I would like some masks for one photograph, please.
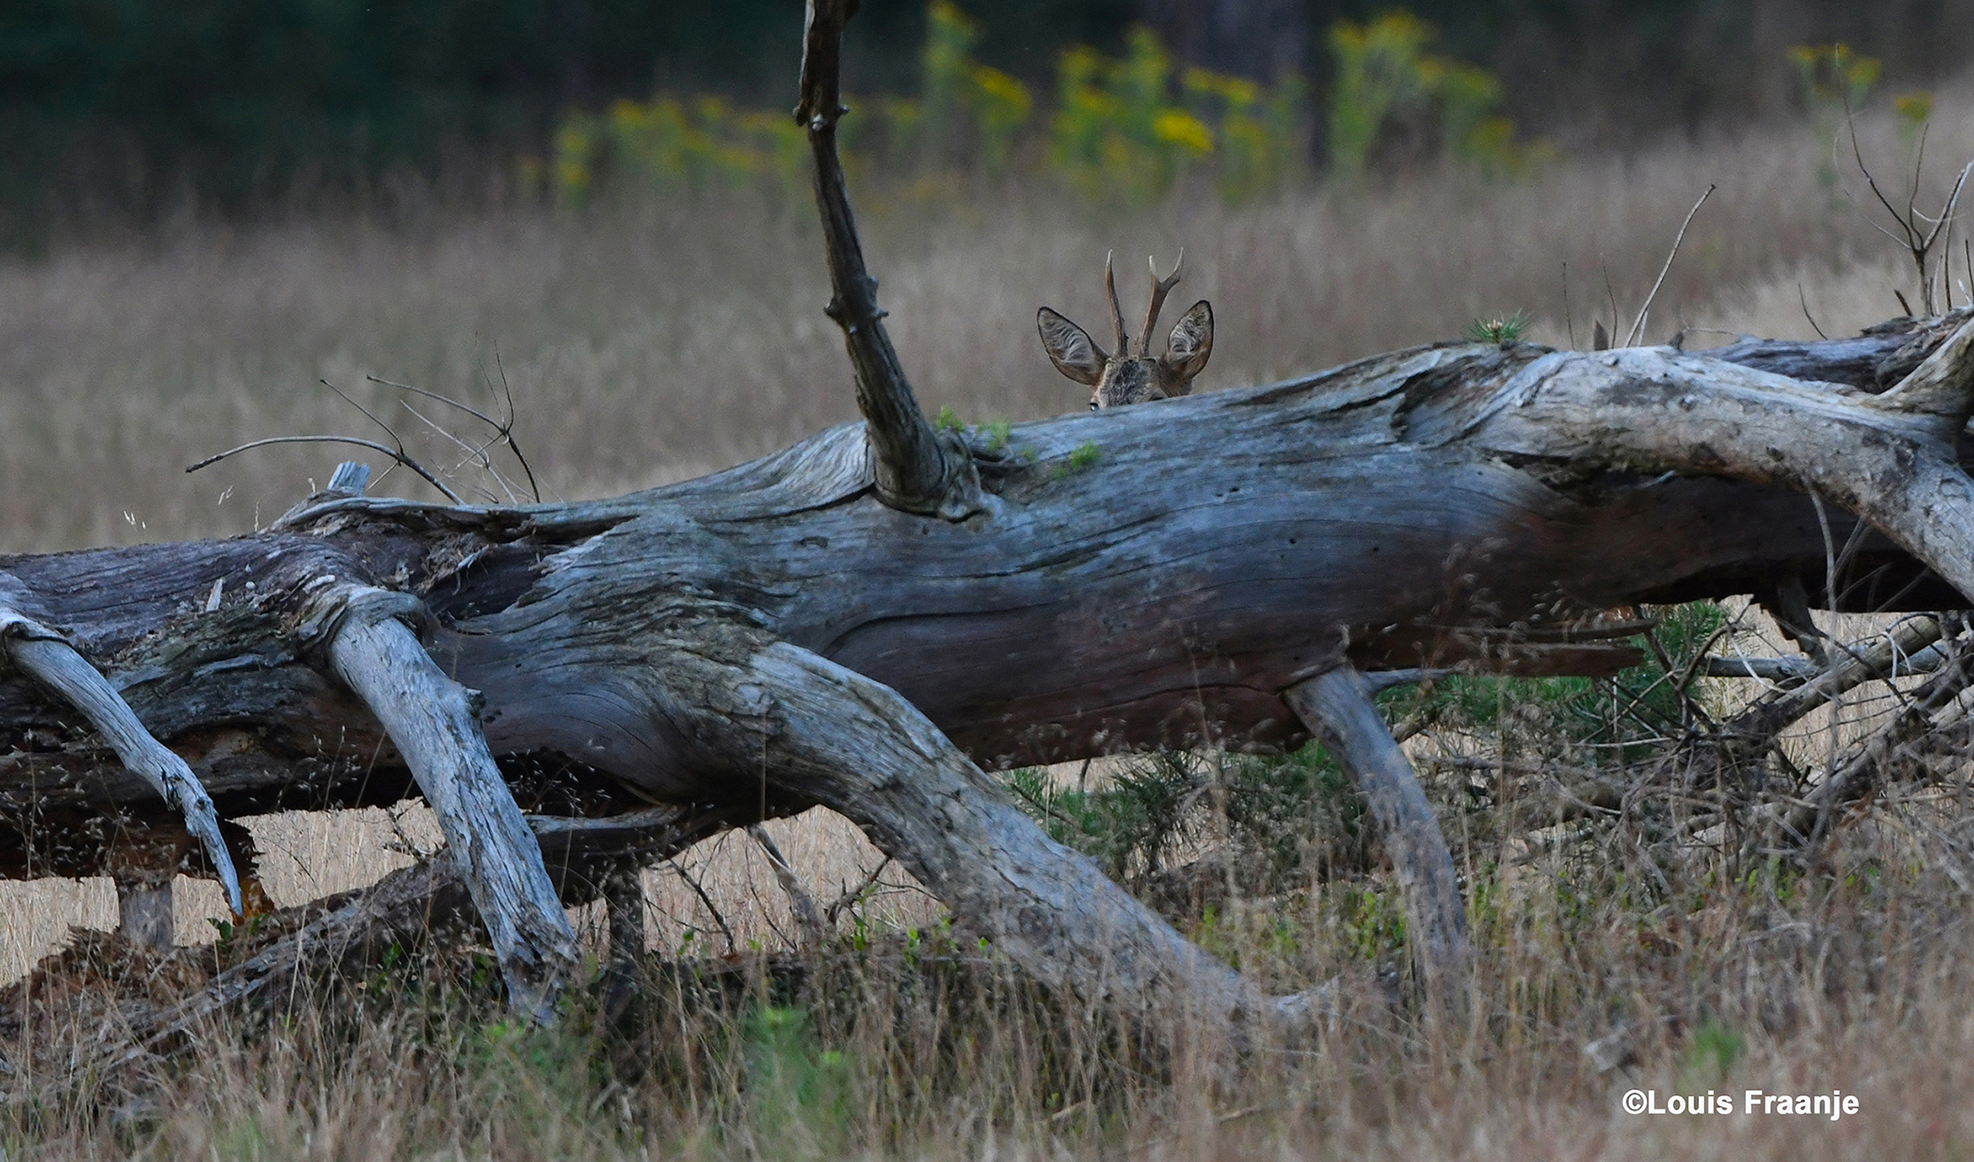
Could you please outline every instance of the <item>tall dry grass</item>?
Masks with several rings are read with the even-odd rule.
[[[510,1029],[471,960],[411,965],[298,1002],[272,1026],[214,1030],[186,1061],[144,1067],[129,1091],[101,1079],[0,1078],[0,1145],[40,1157],[1054,1157],[1085,1153],[1161,1157],[1908,1157],[1969,1149],[1966,896],[1961,799],[1942,791],[1848,829],[1819,873],[1756,872],[1696,850],[1674,883],[1618,850],[1498,848],[1471,858],[1481,956],[1472,1023],[1433,1039],[1388,998],[1397,966],[1388,937],[1346,891],[1312,887],[1193,919],[1194,935],[1278,988],[1331,982],[1341,1008],[1315,1051],[1261,1053],[1230,1073],[1202,1045],[1173,1057],[1158,1046],[1187,1032],[1185,1014],[1071,1011],[940,937],[935,913],[897,872],[861,949],[848,921],[805,985],[747,953],[782,947],[787,907],[752,842],[733,835],[647,877],[657,951],[727,949],[693,881],[732,931],[741,965],[709,982],[654,969],[642,1017],[606,1035],[577,1011],[555,1032]],[[603,494],[718,468],[855,414],[808,209],[737,202],[655,204],[626,197],[576,218],[519,208],[453,217],[441,205],[387,227],[351,217],[228,228],[203,222],[0,267],[0,552],[251,531],[323,481],[342,452],[328,446],[255,452],[187,478],[184,464],[246,438],[301,432],[377,433],[316,380],[328,379],[394,423],[428,464],[450,465],[459,454],[366,373],[484,401],[501,375],[514,393],[518,433],[551,497]],[[1653,310],[1648,339],[1810,334],[1803,307],[1832,335],[1889,316],[1910,274],[1822,172],[1826,153],[1805,127],[1786,126],[1611,157],[1570,159],[1520,185],[1442,174],[1375,188],[1310,190],[1242,210],[1178,202],[1136,215],[1106,216],[1034,189],[938,204],[875,188],[859,203],[894,337],[925,403],[971,418],[1041,416],[1080,407],[1081,393],[1050,370],[1032,333],[1038,304],[1100,322],[1102,255],[1115,247],[1135,298],[1139,255],[1188,249],[1187,293],[1214,299],[1220,333],[1202,388],[1247,384],[1461,331],[1475,317],[1530,311],[1538,339],[1586,344],[1592,313],[1629,323],[1692,199],[1717,184]],[[413,812],[258,822],[280,903],[365,882],[433,840]],[[1629,1087],[1855,1092],[1864,1112],[1835,1124],[1776,1118],[1626,1118],[1615,1099]],[[66,922],[105,926],[114,910],[105,884],[17,889],[0,898],[11,974],[63,940]],[[838,819],[778,824],[775,838],[825,901],[877,863]],[[1941,159],[1974,155],[1966,89],[1943,97],[1931,149]],[[1633,1065],[1601,1074],[1580,1049],[1627,1027]],[[180,939],[199,938],[217,899],[182,893]],[[1883,178],[1899,150],[1890,125],[1867,124]],[[385,484],[428,496],[401,471]]]
[[[602,987],[577,1000],[557,1029],[525,1031],[506,1020],[484,958],[411,961],[276,1001],[272,1021],[203,1029],[190,1055],[105,1076],[10,1076],[0,1136],[32,1157],[275,1158],[1164,1158],[1751,1158],[1958,1157],[1974,1139],[1965,1088],[1972,1080],[1966,892],[1939,868],[1923,868],[1896,826],[1872,825],[1846,834],[1840,855],[1879,873],[1807,878],[1763,876],[1722,884],[1723,866],[1697,853],[1662,905],[1641,907],[1640,865],[1553,854],[1518,868],[1511,898],[1475,907],[1479,951],[1470,1021],[1429,1034],[1407,1008],[1393,1009],[1390,959],[1366,954],[1340,885],[1230,908],[1196,933],[1272,988],[1327,984],[1339,1005],[1314,1045],[1258,1048],[1236,1060],[1158,997],[1117,1009],[1049,997],[979,951],[930,931],[914,946],[894,937],[859,947],[846,937],[820,956],[647,968],[641,1009],[615,1025],[600,1012]],[[1855,1094],[1860,1111],[1840,1120],[1740,1113],[1744,1091]],[[1618,1102],[1632,1088],[1672,1094],[1732,1093],[1733,1116],[1626,1116]],[[1622,1036],[1625,1064],[1603,1073],[1583,1048]],[[55,1034],[85,1051],[98,1030],[76,1026]]]
[[[665,204],[623,197],[578,217],[532,208],[458,213],[431,204],[387,226],[321,217],[236,228],[197,223],[0,267],[0,551],[33,551],[245,532],[277,515],[327,475],[342,453],[322,446],[261,450],[187,477],[183,466],[244,439],[298,433],[383,434],[317,381],[324,379],[372,406],[438,468],[461,454],[364,377],[373,374],[487,404],[487,387],[503,376],[515,395],[518,434],[552,498],[605,494],[706,471],[771,450],[854,412],[840,340],[820,309],[828,294],[812,210],[729,198]],[[1117,250],[1124,294],[1141,299],[1143,255],[1189,252],[1184,293],[1214,300],[1219,335],[1201,389],[1253,383],[1408,344],[1457,336],[1475,317],[1528,310],[1545,340],[1567,342],[1564,266],[1577,343],[1614,298],[1628,326],[1690,204],[1712,182],[1721,187],[1698,218],[1652,314],[1650,340],[1705,327],[1807,335],[1795,287],[1832,334],[1894,314],[1895,255],[1837,189],[1819,183],[1829,145],[1799,125],[1562,163],[1524,183],[1491,183],[1456,173],[1373,188],[1306,191],[1243,210],[1181,200],[1138,215],[1103,214],[1044,190],[977,191],[927,202],[881,187],[863,196],[865,233],[894,336],[923,401],[970,418],[1029,418],[1072,410],[1081,400],[1041,356],[1032,317],[1044,302],[1092,324],[1103,317],[1100,270],[1106,251]],[[1974,120],[1947,115],[1967,101],[1943,97],[1929,150],[1940,159],[1974,155]],[[1900,143],[1889,124],[1863,126],[1884,179],[1899,170]],[[420,408],[464,437],[474,429],[441,408]],[[433,496],[403,471],[384,487]]]

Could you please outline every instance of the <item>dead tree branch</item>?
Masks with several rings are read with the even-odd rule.
[[[1843,808],[1862,799],[1881,784],[1889,767],[1901,749],[1931,728],[1933,714],[1960,696],[1974,681],[1974,667],[1964,653],[1958,653],[1954,660],[1917,690],[1909,701],[1849,755],[1838,761],[1807,799],[1784,817],[1787,833],[1798,838],[1805,852],[1813,852],[1828,835]]]
[[[875,296],[876,281],[867,271],[836,145],[836,125],[847,109],[841,104],[839,75],[842,31],[857,7],[855,0],[811,0],[808,6],[799,100],[794,117],[808,132],[814,165],[815,193],[822,220],[833,293],[827,312],[843,331],[855,375],[859,407],[865,417],[878,494],[889,506],[959,521],[983,507],[978,475],[964,442],[953,435],[936,433],[922,412],[886,332]]]
[[[801,939],[801,945],[806,948],[819,947],[826,938],[826,931],[813,899],[801,883],[793,868],[765,829],[757,824],[748,826],[748,833],[761,848],[769,862],[779,885],[788,899]]]
[[[1453,862],[1440,828],[1411,765],[1378,714],[1367,683],[1355,670],[1344,666],[1289,688],[1287,702],[1321,739],[1364,794],[1396,874],[1407,915],[1408,941],[1431,1007],[1442,1018],[1463,1013],[1466,977],[1473,958],[1466,934],[1466,912]]]
[[[1707,189],[1695,203],[1683,221],[1661,269],[1642,305],[1622,345],[1631,346],[1642,336],[1650,309],[1674,261],[1693,218],[1715,190],[1716,186],[1710,183]]]
[[[190,474],[234,455],[262,447],[283,444],[308,443],[334,443],[360,447],[383,454],[417,474],[455,504],[464,503],[462,499],[435,476],[407,454],[401,444],[395,448],[362,438],[328,435],[296,435],[263,438],[242,444],[188,465],[185,471]]]
[[[79,712],[108,742],[126,769],[139,777],[171,808],[180,813],[187,829],[203,846],[236,916],[242,911],[241,884],[220,831],[219,820],[212,799],[187,763],[155,738],[112,684],[62,636],[20,612],[30,600],[24,586],[0,571],[0,657]]]
[[[372,375],[366,377],[370,382],[415,394],[461,411],[485,424],[494,431],[493,443],[505,443],[523,469],[533,501],[539,503],[541,499],[540,489],[531,467],[513,434],[515,423],[515,410],[512,392],[501,366],[500,372],[507,413],[503,419],[496,419],[463,402],[429,390],[385,379]],[[499,479],[490,462],[483,459],[485,467]],[[496,351],[496,366],[500,367]]]
[[[402,618],[416,618],[426,611],[406,595],[340,583],[331,576],[315,598],[327,654],[336,673],[376,716],[406,762],[446,836],[448,848],[490,933],[492,946],[517,1007],[544,1022],[553,1019],[555,1001],[578,965],[577,945],[535,841],[496,766],[479,725],[480,698],[443,675]]]
[[[1942,627],[1936,618],[1921,615],[1905,619],[1889,633],[1874,640],[1845,648],[1836,662],[1799,686],[1757,701],[1723,726],[1721,736],[1763,748],[1788,726],[1866,682],[1913,672],[1916,657],[1941,640]],[[1740,659],[1721,659],[1729,668],[1743,664]]]

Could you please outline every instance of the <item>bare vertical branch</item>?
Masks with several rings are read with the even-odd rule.
[[[1611,311],[1611,324],[1604,343],[1594,348],[1598,350],[1609,349],[1609,338],[1615,334],[1617,327],[1621,325],[1620,314],[1608,268],[1600,255],[1600,268],[1606,288],[1608,304]]]
[[[797,119],[808,131],[814,165],[814,187],[824,233],[833,294],[826,311],[842,330],[855,374],[858,399],[873,456],[877,494],[888,506],[958,520],[982,508],[978,477],[969,453],[957,437],[942,439],[923,414],[881,321],[884,316],[875,299],[876,280],[868,274],[837,149],[836,126],[846,108],[840,102],[840,50],[843,27],[857,9],[856,0],[809,0]]]
[[[1852,110],[1846,102],[1845,110],[1854,159],[1871,193],[1899,229],[1898,235],[1865,216],[1867,223],[1906,249],[1915,264],[1924,316],[1935,317],[1940,299],[1935,287],[1935,278],[1946,291],[1947,309],[1951,309],[1950,277],[1951,225],[1957,212],[1957,205],[1970,174],[1974,174],[1974,161],[1970,161],[1959,173],[1937,217],[1930,217],[1916,209],[1926,136],[1922,128],[1904,211],[1900,210],[1878,186],[1863,157]],[[1894,291],[1908,316],[1913,314],[1903,295]],[[1934,265],[1933,251],[1937,245],[1945,251]],[[1846,196],[1857,203],[1846,188]]]
[[[1572,350],[1576,349],[1577,344],[1574,336],[1573,315],[1570,304],[1568,284],[1568,265],[1566,259],[1562,264],[1562,292],[1566,321],[1566,329],[1569,345]]]
[[[1926,246],[1930,250],[1942,231],[1948,232],[1939,266],[1941,283],[1950,287],[1950,256],[1951,226],[1956,216],[1958,204],[1970,175],[1974,173],[1974,161],[1970,161],[1959,174],[1944,205],[1940,218],[1926,237]],[[1951,309],[1950,288],[1948,294],[1947,309]]]
[[[1828,337],[1823,331],[1814,318],[1807,305],[1806,294],[1802,284],[1799,280],[1798,286],[1799,294],[1799,300],[1804,316],[1820,339],[1827,339]]]

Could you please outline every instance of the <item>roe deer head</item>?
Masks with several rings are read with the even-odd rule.
[[[1213,336],[1213,318],[1210,303],[1204,299],[1191,306],[1169,334],[1165,354],[1154,358],[1149,355],[1150,338],[1166,295],[1179,280],[1184,254],[1183,249],[1171,273],[1161,279],[1152,264],[1153,289],[1135,354],[1131,350],[1116,292],[1110,257],[1106,259],[1105,285],[1110,305],[1116,353],[1107,353],[1084,330],[1054,310],[1043,306],[1038,313],[1038,329],[1045,350],[1055,367],[1068,378],[1093,388],[1091,410],[1185,395],[1210,356]]]

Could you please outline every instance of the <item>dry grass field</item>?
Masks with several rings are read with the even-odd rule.
[[[1282,990],[1327,982],[1341,1000],[1321,1046],[1251,1054],[1236,1071],[1212,1045],[1187,1044],[1185,1014],[1068,1012],[942,936],[938,909],[896,868],[789,985],[788,907],[756,844],[731,833],[647,874],[654,950],[731,958],[716,981],[654,967],[627,1071],[623,1037],[598,1035],[579,1010],[556,1031],[516,1031],[456,959],[416,966],[291,1006],[272,1026],[215,1030],[187,1060],[145,1068],[141,1095],[97,1079],[0,1075],[0,1142],[9,1157],[281,1158],[478,1157],[1372,1158],[1939,1157],[1974,1154],[1974,982],[1967,770],[1854,825],[1814,872],[1733,862],[1696,841],[1675,883],[1639,850],[1456,839],[1482,950],[1470,1020],[1433,1038],[1386,999],[1395,985],[1385,875],[1228,904],[1195,920],[1194,936]],[[760,454],[856,413],[810,208],[714,200],[660,204],[628,197],[573,215],[406,204],[391,222],[313,218],[234,228],[194,221],[0,264],[0,553],[248,533],[325,481],[341,450],[312,444],[253,451],[188,476],[191,461],[252,438],[310,432],[385,438],[323,379],[388,421],[419,457],[495,503],[515,500],[465,457],[471,425],[365,377],[410,383],[488,407],[503,380],[544,498],[604,495],[702,473]],[[969,419],[1042,417],[1082,407],[1086,396],[1051,370],[1034,335],[1036,306],[1101,320],[1101,262],[1115,248],[1126,296],[1142,296],[1142,255],[1188,252],[1183,295],[1213,299],[1219,332],[1200,390],[1247,384],[1458,333],[1476,319],[1527,311],[1536,340],[1587,347],[1592,316],[1631,322],[1694,198],[1716,184],[1652,310],[1646,341],[1837,335],[1900,312],[1891,289],[1911,288],[1910,266],[1845,194],[1866,197],[1856,175],[1825,184],[1828,143],[1786,124],[1621,156],[1569,158],[1518,184],[1446,172],[1367,189],[1312,189],[1244,209],[1185,201],[1118,217],[1033,189],[928,203],[894,190],[860,193],[867,245],[898,346],[924,405]],[[437,842],[428,814],[402,809],[257,821],[277,904],[371,882]],[[112,927],[116,902],[107,882],[0,884],[0,978],[12,980],[82,927]],[[1861,1104],[1853,1117],[1627,1117],[1618,1098],[1632,1087],[1682,1093],[1845,1092]],[[881,858],[846,822],[815,814],[770,828],[819,901],[833,899]],[[1974,151],[1974,89],[1941,93],[1926,189]],[[1790,744],[1811,756],[1856,739],[1889,702],[1882,695],[1807,724]],[[212,941],[217,891],[180,880],[179,940]],[[1879,180],[1898,184],[1902,148],[1889,122],[1861,126]],[[1601,1073],[1582,1047],[1617,1034],[1629,1063]],[[1428,733],[1412,744],[1420,754],[1507,745]],[[1739,645],[1749,654],[1785,651],[1751,614]],[[435,495],[401,469],[379,491]],[[1706,696],[1727,707],[1746,691],[1713,681]]]
[[[282,512],[334,467],[337,449],[307,446],[262,450],[188,476],[191,461],[250,438],[301,433],[382,435],[320,379],[369,404],[435,467],[458,462],[461,452],[399,406],[402,395],[365,381],[370,374],[479,402],[503,374],[515,397],[518,433],[550,498],[608,494],[696,474],[772,450],[855,412],[839,340],[820,308],[827,296],[819,235],[807,204],[773,207],[732,199],[660,204],[631,199],[570,218],[532,208],[461,216],[414,200],[389,223],[311,219],[229,229],[199,222],[0,264],[1,553],[247,532]],[[1565,344],[1565,265],[1577,342],[1587,347],[1591,313],[1632,319],[1693,199],[1716,183],[1654,308],[1647,337],[1658,342],[1685,328],[1696,345],[1725,331],[1809,335],[1796,289],[1830,334],[1894,315],[1902,258],[1820,174],[1829,151],[1806,126],[1788,126],[1627,155],[1569,160],[1519,184],[1445,174],[1367,190],[1314,190],[1241,210],[1180,200],[1137,216],[1100,212],[1042,191],[1013,190],[927,203],[879,190],[862,199],[866,239],[898,348],[929,411],[946,405],[968,420],[1056,415],[1084,402],[1042,357],[1032,321],[1042,303],[1087,321],[1102,318],[1102,258],[1116,249],[1123,294],[1141,297],[1144,255],[1188,250],[1188,276],[1177,293],[1215,301],[1216,351],[1198,389],[1249,384],[1408,344],[1456,336],[1477,317],[1529,312],[1538,338]],[[1974,121],[1947,115],[1965,100],[1942,95],[1927,187],[1944,185],[1948,159],[1974,154]],[[1891,124],[1863,125],[1884,180],[1904,153]],[[383,487],[434,496],[402,471]],[[465,438],[459,416],[419,409]]]

